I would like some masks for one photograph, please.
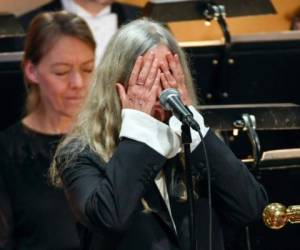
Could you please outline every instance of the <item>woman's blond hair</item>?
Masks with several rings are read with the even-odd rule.
[[[50,174],[52,182],[57,185],[62,184],[58,173],[68,166],[68,162],[78,155],[78,152],[87,147],[98,154],[103,161],[107,162],[111,157],[118,143],[121,124],[121,107],[119,97],[116,90],[116,83],[121,83],[127,85],[134,64],[138,56],[144,54],[152,48],[159,44],[163,44],[173,53],[178,55],[184,71],[187,86],[194,102],[196,105],[196,99],[191,74],[187,63],[186,56],[170,32],[159,23],[145,19],[141,19],[132,22],[122,27],[112,38],[108,46],[98,67],[96,76],[90,88],[85,105],[79,115],[77,121],[69,134],[64,139],[57,149],[54,160],[52,164]]]
[[[90,47],[94,52],[96,48],[96,43],[88,26],[84,20],[76,15],[65,11],[58,11],[54,12],[47,12],[37,15],[31,22],[26,35],[24,50],[24,54],[22,62],[22,67],[24,72],[25,63],[29,61],[35,65],[39,64],[42,59],[61,37],[67,36],[79,39]],[[39,105],[40,101],[39,85],[33,84],[24,73],[24,80],[27,86],[26,109],[26,114],[30,113]]]

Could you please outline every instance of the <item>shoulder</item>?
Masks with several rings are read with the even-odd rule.
[[[34,157],[41,157],[44,159],[48,159],[55,148],[57,144],[61,139],[61,135],[49,135],[34,131],[27,127],[23,125],[21,121],[20,121],[5,130],[0,132],[0,157],[2,162],[6,158],[18,163],[22,166],[22,161]]]
[[[1,174],[8,173],[10,172],[11,168],[10,169],[11,164],[9,164],[13,159],[17,157],[16,152],[15,154],[16,150],[18,144],[23,144],[18,140],[20,133],[21,135],[21,126],[20,122],[19,122],[0,132],[0,168]]]
[[[141,10],[142,9],[136,6],[123,3],[120,3],[116,2],[112,4],[112,12],[116,13],[120,22],[121,25],[128,22],[138,18],[142,16]]]
[[[136,12],[140,12],[141,10],[141,8],[137,6],[129,4],[124,3],[114,2],[112,5],[112,9],[116,9],[131,12],[129,11]]]
[[[55,1],[50,1],[50,2],[37,8],[25,13],[18,18],[20,23],[23,27],[26,31],[32,19],[37,15],[44,12],[53,11],[57,11],[62,10],[62,5],[60,0],[53,0]]]
[[[90,176],[96,176],[103,175],[105,171],[105,163],[101,159],[96,152],[92,151],[88,146],[83,146],[79,141],[75,140],[65,145],[57,151],[57,154],[54,159],[54,164],[51,171],[53,172],[52,179],[56,182],[58,186],[68,186],[73,185],[72,183],[82,177],[88,178]]]
[[[20,137],[19,136],[21,133],[22,135],[22,126],[20,121],[0,132],[0,143],[1,149],[4,145],[5,147],[15,142],[14,138]]]
[[[77,139],[73,139],[65,145],[59,149],[55,158],[56,166],[59,172],[62,173],[65,169],[69,168],[73,168],[75,167],[77,168],[83,165],[85,165],[94,166],[98,168],[102,166],[103,166],[104,163],[100,157],[97,153],[90,149],[90,147],[81,143],[81,141]]]

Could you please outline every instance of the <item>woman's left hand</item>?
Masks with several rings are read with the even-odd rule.
[[[192,103],[186,84],[185,79],[184,73],[180,62],[179,57],[177,54],[173,55],[169,52],[166,56],[166,61],[164,61],[160,62],[160,67],[162,71],[161,75],[161,79],[162,85],[164,89],[170,88],[174,88],[178,90],[180,92],[182,101],[186,105],[191,105]]]

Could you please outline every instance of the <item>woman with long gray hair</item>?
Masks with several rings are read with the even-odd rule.
[[[170,32],[158,23],[147,20],[136,20],[124,26],[114,35],[104,55],[84,106],[74,127],[59,146],[51,168],[52,182],[59,186],[63,186],[74,214],[77,219],[79,232],[83,249],[141,249],[145,250],[166,249],[189,249],[188,205],[184,196],[185,186],[182,174],[183,165],[181,161],[181,122],[160,106],[159,95],[165,88],[176,88],[180,93],[184,104],[189,108],[200,127],[206,143],[210,166],[212,170],[213,210],[213,249],[224,249],[223,234],[225,227],[241,227],[259,218],[266,201],[265,191],[247,169],[204,123],[202,115],[195,109],[196,101],[192,79],[185,56]],[[192,129],[192,161],[196,190],[196,235],[200,249],[208,249],[208,204],[205,190],[206,170],[203,164],[203,154],[200,148],[201,140],[197,132]]]

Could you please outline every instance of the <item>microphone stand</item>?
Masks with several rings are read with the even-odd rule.
[[[181,127],[182,133],[182,143],[184,147],[184,172],[187,190],[187,198],[189,205],[189,220],[190,242],[190,249],[192,250],[196,250],[197,248],[197,241],[195,235],[195,221],[194,217],[195,213],[195,206],[193,184],[192,174],[191,163],[191,152],[190,145],[192,141],[191,135],[190,128],[188,125],[183,122]]]

